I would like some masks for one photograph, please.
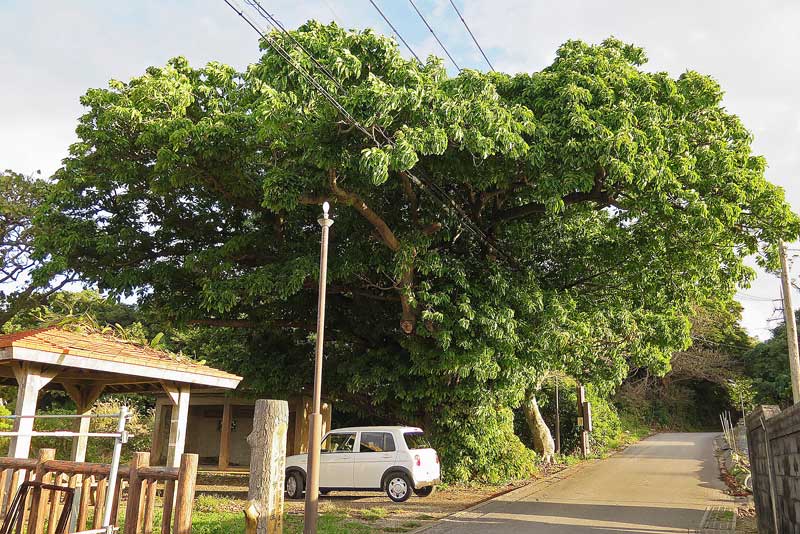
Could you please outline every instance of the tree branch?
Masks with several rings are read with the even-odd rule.
[[[591,190],[587,192],[581,191],[572,192],[562,197],[564,204],[569,205],[587,202],[595,202],[603,207],[614,205],[614,199],[610,191],[606,189],[604,184],[605,172],[601,169],[596,172],[595,182]],[[542,214],[546,212],[546,204],[539,202],[533,202],[502,210],[496,213],[494,217],[493,225],[503,222],[522,218],[534,214]]]
[[[338,186],[336,171],[332,168],[329,172],[329,180],[331,189],[335,197],[340,201],[353,207],[374,227],[384,244],[393,251],[397,252],[400,248],[400,243],[393,232],[381,217],[370,208],[366,204],[357,194],[345,191]]]

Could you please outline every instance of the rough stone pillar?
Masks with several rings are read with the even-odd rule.
[[[288,405],[287,401],[269,400],[257,400],[255,407],[252,433],[248,436],[247,441],[251,449],[250,476],[248,499],[245,515],[251,521],[255,519],[257,534],[279,534],[283,532],[283,521],[286,438],[288,427]]]

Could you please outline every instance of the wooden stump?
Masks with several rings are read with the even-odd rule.
[[[258,400],[255,406],[253,430],[247,439],[251,452],[248,504],[245,515],[251,519],[256,516],[256,534],[279,534],[283,532],[283,504],[285,469],[285,450],[288,427],[288,405],[287,401],[267,400]]]

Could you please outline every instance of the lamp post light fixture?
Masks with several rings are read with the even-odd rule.
[[[316,344],[313,402],[313,410],[309,420],[309,433],[307,475],[304,517],[304,534],[316,534],[317,530],[319,486],[319,470],[321,446],[322,417],[321,410],[321,399],[324,329],[326,292],[328,239],[329,229],[333,222],[329,215],[330,206],[328,202],[323,202],[323,212],[318,221],[322,229],[320,260],[320,266]]]

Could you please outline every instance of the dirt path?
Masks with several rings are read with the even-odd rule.
[[[414,496],[405,503],[394,503],[382,493],[370,492],[334,492],[320,498],[320,511],[344,515],[370,527],[370,532],[404,532],[411,531],[497,495],[517,488],[525,483],[518,483],[514,485],[503,486],[463,487],[456,486],[437,491],[431,496],[424,498]],[[286,513],[303,515],[303,501],[290,501],[286,500]]]
[[[425,534],[480,534],[491,533],[585,534],[686,532],[698,528],[707,507],[730,505],[731,499],[723,493],[724,485],[719,479],[717,463],[713,453],[713,434],[693,433],[675,433],[657,435],[631,446],[621,453],[575,471],[574,475],[542,489],[535,485],[518,490],[488,502],[472,510],[444,520],[425,530]]]

